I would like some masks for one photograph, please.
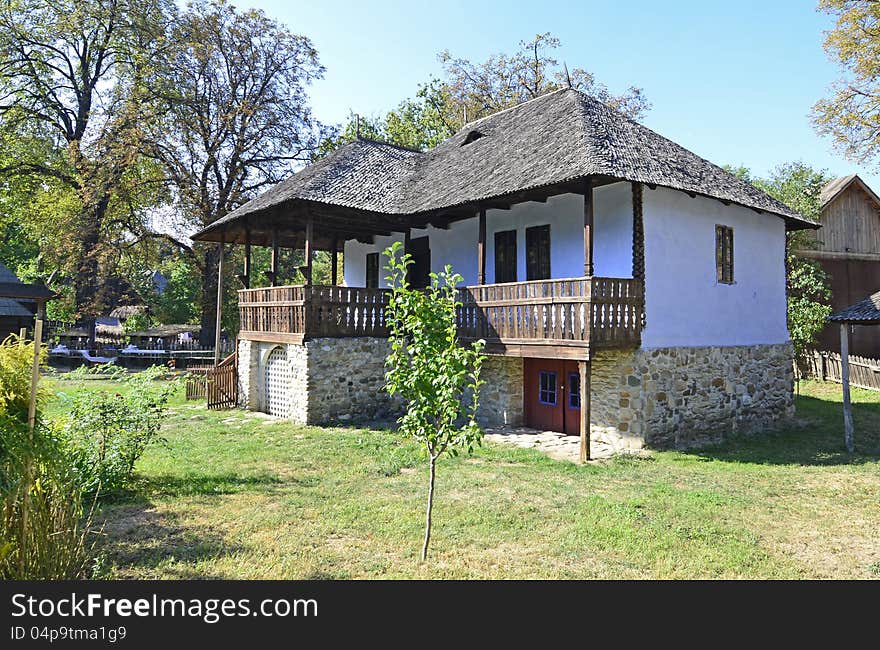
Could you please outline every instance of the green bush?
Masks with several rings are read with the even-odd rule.
[[[3,505],[0,520],[0,579],[71,579],[88,577],[92,558],[92,548],[88,541],[90,519],[84,516],[81,494],[74,477],[68,472],[61,446],[54,431],[42,422],[41,409],[46,393],[38,392],[36,424],[32,432],[28,426],[27,417],[33,355],[32,344],[12,336],[0,343],[0,499]]]
[[[124,386],[119,390],[79,390],[67,402],[67,416],[62,424],[61,433],[66,456],[86,495],[109,494],[124,489],[130,483],[135,464],[149,445],[158,440],[162,421],[166,414],[169,400],[177,385],[176,380],[160,380],[168,370],[160,366],[155,366],[136,374],[114,373],[113,378]]]

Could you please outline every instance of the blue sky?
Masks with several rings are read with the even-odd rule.
[[[417,91],[418,84],[442,73],[436,55],[444,48],[459,56],[481,61],[494,52],[511,52],[519,41],[549,30],[563,42],[556,56],[571,68],[584,67],[615,92],[632,85],[642,86],[653,107],[642,120],[649,127],[718,164],[743,164],[763,175],[782,161],[801,160],[837,175],[857,172],[873,187],[880,191],[880,169],[850,163],[813,130],[808,112],[840,72],[822,50],[823,31],[831,26],[830,18],[816,11],[811,0],[596,1],[516,0],[507,2],[396,0],[349,2],[338,0],[232,0],[239,7],[257,7],[313,41],[326,68],[325,78],[314,85],[311,94],[315,116],[327,123],[343,122],[350,109],[365,115],[380,115]]]

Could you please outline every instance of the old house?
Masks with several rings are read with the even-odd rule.
[[[820,196],[822,208],[821,220],[822,228],[815,232],[816,248],[800,252],[803,256],[816,259],[830,277],[833,309],[839,311],[880,289],[880,198],[857,174],[831,180],[823,189]],[[849,349],[851,354],[880,359],[880,336],[870,328],[853,328],[849,331]],[[840,352],[840,340],[837,326],[829,322],[821,333],[818,341],[819,349]]]
[[[812,228],[816,225],[726,171],[576,90],[564,89],[471,123],[433,150],[422,152],[362,139],[349,143],[194,235],[194,239],[245,246],[242,282],[251,287],[250,247],[271,246],[274,260],[267,282],[278,285],[278,247],[305,248],[306,285],[245,288],[239,292],[240,323],[237,361],[240,405],[312,424],[387,416],[398,408],[383,391],[383,363],[387,350],[382,251],[393,241],[402,241],[415,259],[412,282],[425,285],[428,273],[449,264],[463,276],[460,338],[485,338],[489,354],[480,417],[488,425],[521,425],[576,434],[621,448],[700,444],[732,432],[760,429],[789,416],[793,410],[791,349],[787,330],[784,256],[786,229]],[[341,287],[333,267],[334,287],[310,283],[313,250],[344,251]]]

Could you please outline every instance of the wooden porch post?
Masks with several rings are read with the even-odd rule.
[[[579,361],[580,387],[580,462],[585,462],[591,459],[590,436],[591,406],[591,362],[585,361]]]
[[[478,284],[482,285],[485,284],[486,260],[486,209],[479,209],[479,216],[478,241]]]
[[[592,179],[589,178],[584,180],[583,193],[584,191],[584,239],[583,243],[584,249],[584,276],[589,277],[593,276],[594,272],[593,255],[593,233],[594,217],[593,184]]]
[[[335,286],[338,284],[338,238],[334,236],[332,241],[331,258],[331,277],[332,285]]]
[[[271,286],[277,286],[278,272],[279,247],[278,244],[278,229],[276,225],[272,229],[272,247],[270,268],[271,282]]]
[[[841,377],[843,393],[843,404],[845,435],[845,442],[848,453],[853,453],[854,449],[854,431],[851,408],[851,401],[849,375],[848,329],[849,325],[844,322],[840,326],[841,366]]]
[[[305,281],[306,285],[312,285],[312,259],[314,231],[314,220],[312,215],[309,215],[306,223],[304,249],[305,263]]]
[[[244,270],[242,279],[245,289],[250,289],[251,263],[251,233],[249,228],[246,228],[245,233],[245,247]]]
[[[410,252],[411,248],[411,235],[410,230],[411,229],[407,228],[404,233],[404,255]],[[411,275],[411,271],[412,267],[410,266],[407,270],[406,277],[406,281],[410,283]]]
[[[220,359],[221,326],[222,318],[222,305],[223,291],[225,239],[225,234],[222,234],[219,246],[218,280],[217,297],[217,302],[215,334],[215,339],[214,362],[215,367],[219,365]]]

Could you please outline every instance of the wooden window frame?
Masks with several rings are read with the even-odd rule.
[[[526,281],[550,279],[552,276],[551,259],[552,249],[552,239],[551,226],[548,224],[544,224],[525,228],[526,250]],[[546,231],[546,258],[539,257],[539,252],[534,249],[541,240],[532,239],[537,233]]]
[[[379,265],[379,253],[377,252],[366,254],[365,271],[365,288],[379,288],[379,283],[380,268]]]
[[[538,402],[544,405],[557,406],[559,402],[559,380],[558,373],[554,371],[547,371],[541,370],[538,376]],[[553,402],[544,399],[545,394],[549,397],[552,391]],[[553,386],[551,391],[549,381],[550,376],[553,378]],[[544,377],[548,378],[547,388],[544,388]]]
[[[517,232],[514,228],[513,230],[497,231],[494,234],[494,262],[495,272],[494,283],[517,282],[518,277],[517,242]],[[504,270],[501,266],[502,262],[507,264],[509,273],[498,272]],[[504,246],[499,246],[500,239],[507,239],[512,241],[504,242]],[[506,253],[506,257],[499,256],[499,251],[503,248]]]
[[[730,285],[735,283],[734,266],[734,229],[730,226],[716,224],[715,231],[715,247],[716,279],[719,284],[725,284]]]

